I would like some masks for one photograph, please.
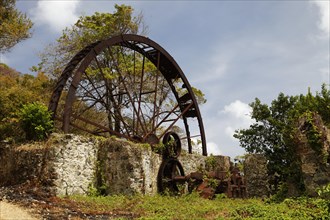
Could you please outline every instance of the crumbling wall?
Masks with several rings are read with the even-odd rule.
[[[295,155],[299,162],[296,168],[301,173],[306,195],[311,196],[316,196],[317,188],[321,187],[330,183],[330,130],[324,125],[321,117],[317,113],[309,112],[299,119],[294,137],[295,145]],[[248,194],[249,197],[259,196],[264,196],[269,194],[268,186],[270,178],[267,175],[267,160],[261,155],[248,155],[245,160],[244,165],[244,170]],[[288,191],[288,196],[294,196],[299,195],[298,183],[287,181]]]
[[[246,183],[247,192],[247,196],[250,197],[261,197],[268,196],[269,194],[269,187],[267,169],[267,161],[265,157],[263,155],[259,154],[250,154],[246,156],[244,163],[244,175]]]
[[[13,164],[12,151],[11,152],[12,147],[10,144],[3,142],[2,144],[0,141],[0,186],[11,184],[9,182],[9,180],[13,178],[11,178],[11,172]]]
[[[93,181],[96,163],[96,142],[92,139],[69,134],[65,135],[53,134],[47,142],[43,143],[33,143],[16,146],[12,146],[8,145],[1,150],[1,159],[0,186],[13,185],[25,183],[27,182],[36,187],[44,187],[53,194],[62,195],[83,194],[87,192],[92,181]]]
[[[192,154],[184,153],[178,158],[184,169],[186,175],[191,173],[192,172],[207,170],[207,163],[208,159],[206,158],[212,158],[214,161],[213,167],[208,171],[230,171],[230,166],[231,168],[230,161],[230,157],[226,156],[217,155],[208,157],[197,154]]]
[[[96,184],[99,187],[105,188],[105,194],[133,194],[137,193],[148,194],[153,194],[157,193],[157,176],[162,160],[161,155],[154,153],[151,149],[149,145],[137,144],[125,141],[115,140],[110,139],[102,143],[101,143],[98,155],[99,161]],[[207,157],[195,154],[189,154],[185,152],[178,159],[182,165],[186,175],[205,168]],[[230,158],[222,156],[214,156],[216,170],[229,170],[230,162]]]
[[[53,168],[51,159],[53,155],[47,146],[42,146],[35,144],[23,144],[25,145],[15,146],[8,145],[1,149],[1,160],[0,185],[14,185],[23,183],[27,181],[32,182],[36,185],[52,186],[53,180],[57,178]]]
[[[330,166],[329,162],[330,146],[329,139],[330,141],[330,131],[325,127],[321,118],[318,114],[312,113],[300,119],[295,139],[296,143],[296,153],[300,161],[301,165],[302,177],[306,191],[306,194],[312,196],[316,196],[316,189],[321,186],[323,186],[330,183]],[[311,142],[311,137],[307,137],[312,133],[310,133],[313,128],[313,132],[317,132],[318,138],[316,143]]]
[[[149,145],[136,144],[125,141],[110,139],[101,143],[98,155],[99,160],[96,186],[105,188],[105,194],[133,194],[137,193],[148,194],[155,194],[157,191],[157,182],[156,182],[158,170],[161,163],[161,157],[153,152],[151,150]]]
[[[149,145],[138,144],[114,138],[106,139],[98,139],[69,134],[53,134],[46,143],[36,143],[17,146],[3,145],[0,149],[0,186],[19,184],[29,182],[33,183],[38,186],[45,187],[55,195],[85,194],[96,188],[103,191],[106,194],[133,194],[137,193],[148,194],[155,194],[157,191],[157,176],[160,165],[162,161],[162,157],[152,151]],[[206,160],[206,156],[185,153],[180,156],[179,160],[183,166],[186,174],[205,168]],[[218,156],[214,156],[217,170],[229,170],[229,157]]]
[[[88,138],[80,136],[69,134],[64,135],[54,134],[51,140],[52,144],[53,157],[51,159],[53,168],[58,177],[54,180],[54,184],[56,187],[56,193],[59,195],[86,194],[89,190],[90,186],[94,179],[94,176],[97,163],[97,149],[98,141],[92,138]]]

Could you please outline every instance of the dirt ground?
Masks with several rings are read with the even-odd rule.
[[[4,201],[0,201],[0,220],[34,220],[41,219],[37,217],[32,215],[27,209],[17,205]]]
[[[73,202],[69,199],[61,198],[55,196],[45,188],[41,187],[34,187],[32,184],[24,184],[4,187],[0,187],[0,220],[35,220],[39,219],[56,220],[62,219],[81,220],[100,220],[120,218],[129,219],[134,219],[135,216],[131,213],[111,211],[90,211],[84,212]]]

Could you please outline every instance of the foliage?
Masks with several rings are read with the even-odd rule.
[[[157,144],[152,146],[152,148],[153,152],[154,152],[161,155],[164,153],[167,146],[168,145],[166,145],[161,142]]]
[[[273,203],[278,203],[282,202],[286,199],[288,192],[288,186],[286,182],[281,182],[275,194],[270,197],[270,201],[275,202]]]
[[[239,155],[241,156],[237,156],[234,158],[235,166],[236,167],[241,171],[244,171],[244,163],[246,156],[247,155]]]
[[[207,184],[207,186],[213,189],[215,189],[219,186],[220,182],[219,180],[214,178],[210,178],[206,176],[204,176],[203,181],[205,181]]]
[[[23,75],[12,69],[4,64],[0,64],[0,132],[0,140],[13,140],[17,141],[22,140],[23,132],[19,127],[18,118],[19,109],[25,104],[30,103],[36,101],[43,103],[47,103],[49,99],[50,93],[50,81],[43,73],[39,73],[36,77],[26,74]]]
[[[192,90],[196,98],[197,103],[200,105],[205,104],[207,101],[206,97],[205,99],[205,95],[200,89],[193,87],[192,86]]]
[[[48,111],[48,107],[38,102],[34,102],[29,104],[23,105],[19,115],[22,128],[25,132],[27,141],[28,140],[43,140],[48,137],[53,128],[52,113]]]
[[[317,189],[317,192],[320,197],[325,199],[329,200],[329,206],[330,204],[330,182],[329,184],[321,187]]]
[[[95,170],[93,183],[90,185],[88,194],[91,196],[102,196],[107,195],[110,193],[108,183],[107,185],[106,178],[107,168],[106,163],[108,154],[106,153],[105,153],[109,146],[113,147],[114,149],[117,148],[119,149],[123,147],[123,142],[117,140],[116,138],[116,141],[114,136],[110,138],[98,140],[99,144],[99,148],[97,153],[97,157],[98,159],[95,165],[96,165],[96,170]]]
[[[307,118],[307,125],[309,122],[309,127],[307,135],[309,143],[316,151],[322,147],[320,133],[315,126],[311,116],[313,114],[319,114],[326,125],[330,125],[330,92],[324,84],[320,93],[317,92],[314,97],[309,90],[306,95],[292,96],[287,96],[282,93],[276,99],[272,101],[271,105],[264,104],[257,98],[249,105],[253,108],[251,117],[256,122],[249,127],[251,128],[236,131],[234,137],[240,141],[240,145],[250,153],[261,153],[265,155],[268,160],[268,171],[270,175],[279,174],[281,180],[287,180],[294,183],[299,190],[303,191],[304,187],[302,183],[301,171],[297,168],[300,162],[295,153],[295,141],[298,121],[303,117]]]
[[[205,161],[205,169],[209,171],[214,171],[214,170],[216,166],[216,159],[214,155],[212,154],[206,158]]]
[[[326,200],[320,199],[310,199],[306,198],[288,199],[281,203],[274,203],[267,201],[263,201],[260,199],[231,199],[220,196],[213,200],[201,199],[197,192],[177,197],[156,195],[154,196],[145,196],[141,195],[127,196],[120,195],[103,197],[97,197],[75,196],[61,200],[61,204],[69,204],[74,206],[81,212],[88,214],[98,213],[103,215],[125,213],[132,218],[147,219],[329,219],[329,211]]]
[[[113,36],[121,34],[138,34],[136,33],[145,34],[146,28],[143,24],[143,18],[142,14],[133,17],[133,9],[131,6],[123,5],[119,5],[115,4],[115,13],[101,13],[97,12],[91,16],[80,16],[79,20],[71,27],[64,29],[62,34],[55,44],[49,45],[41,55],[42,63],[41,61],[38,66],[32,69],[46,72],[50,77],[58,78],[68,61],[79,51],[89,44],[102,40],[107,39]]]
[[[21,41],[30,37],[31,35],[29,31],[33,25],[30,19],[23,13],[17,10],[15,7],[16,0],[0,0],[0,53],[8,51],[14,46]]]
[[[315,120],[315,113],[314,113],[310,111],[306,111],[302,116],[305,120],[304,128],[305,126],[306,128],[306,135],[309,146],[320,155],[321,154],[323,153],[323,142],[326,137],[323,137],[323,134],[319,127],[318,128],[317,123]],[[327,160],[327,157],[324,157],[326,163]]]

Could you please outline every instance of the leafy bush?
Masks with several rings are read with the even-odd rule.
[[[206,158],[205,160],[205,164],[206,170],[211,171],[213,171],[214,170],[216,166],[216,161],[217,163],[216,159],[212,153],[211,155]]]
[[[319,188],[317,190],[318,195],[322,198],[330,200],[330,182],[329,184]]]
[[[29,140],[42,140],[46,138],[50,134],[53,129],[53,122],[51,118],[52,116],[51,112],[49,112],[47,106],[38,102],[34,102],[34,103],[27,104],[22,107],[20,111],[19,116],[22,128],[24,131],[26,135],[26,139]]]

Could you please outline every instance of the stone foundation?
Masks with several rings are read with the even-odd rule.
[[[18,146],[0,145],[0,186],[20,184],[29,182],[35,185],[45,187],[55,195],[85,194],[89,192],[94,188],[102,189],[104,194],[153,194],[157,193],[157,178],[158,170],[162,161],[161,156],[153,152],[148,145],[134,143],[112,138],[105,140],[90,138],[69,134],[53,134],[46,143],[37,143]],[[207,157],[200,155],[183,153],[180,157],[179,160],[183,166],[186,175],[199,169],[205,169],[205,162]],[[214,156],[216,160],[216,170],[229,170],[230,161],[229,157],[218,156]]]

